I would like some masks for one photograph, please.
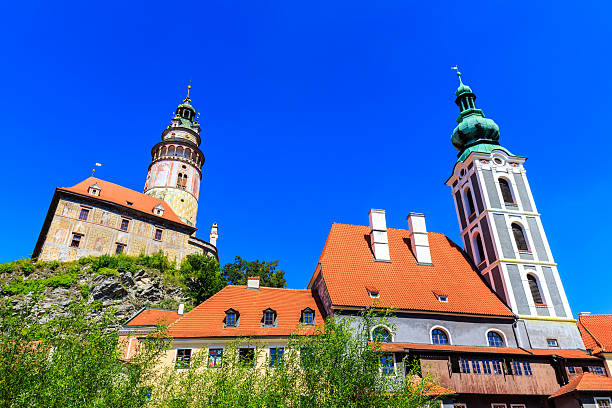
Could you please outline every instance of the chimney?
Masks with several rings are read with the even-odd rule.
[[[410,213],[407,218],[408,224],[409,224],[411,249],[416,259],[418,264],[432,265],[432,262],[429,243],[424,214],[418,213]]]
[[[591,312],[579,312],[579,316],[584,316],[591,315]]]
[[[210,235],[210,239],[209,241],[212,245],[216,247],[216,243],[218,238],[218,228],[217,223],[214,223],[211,227]]]
[[[258,277],[248,277],[247,280],[247,289],[259,290],[260,286],[260,278]]]
[[[385,210],[377,209],[371,209],[369,213],[370,231],[370,241],[375,260],[383,262],[391,262],[390,258],[388,240],[386,223]]]
[[[181,316],[184,314],[184,307],[185,307],[184,303],[180,303],[178,307],[177,313],[180,317]]]

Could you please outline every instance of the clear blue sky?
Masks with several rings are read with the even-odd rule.
[[[221,262],[230,262],[236,254],[248,259],[279,260],[291,287],[304,287],[310,278],[332,222],[367,225],[369,208],[386,208],[390,227],[405,228],[409,211],[425,212],[429,230],[445,233],[458,243],[458,224],[449,189],[444,184],[457,157],[449,139],[458,113],[453,94],[458,81],[449,67],[458,64],[478,98],[477,105],[500,126],[502,143],[514,153],[527,156],[528,177],[573,310],[612,313],[610,250],[611,150],[612,40],[612,2],[599,2],[395,1],[228,1],[180,2],[11,2],[4,4],[0,34],[3,58],[0,67],[3,140],[0,262],[28,256],[34,247],[55,187],[73,185],[90,175],[94,162],[104,163],[97,176],[142,191],[151,151],[184,95],[188,79],[193,79],[192,101],[201,114],[205,162],[198,221],[201,237],[206,238],[211,223],[219,223]]]

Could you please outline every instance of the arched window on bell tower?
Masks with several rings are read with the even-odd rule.
[[[515,202],[509,182],[504,178],[499,178],[498,182],[499,184],[502,195],[503,200],[505,204],[515,204]]]
[[[512,223],[511,225],[513,234],[517,247],[518,250],[522,252],[529,252],[529,249],[524,231],[522,227],[517,223]]]
[[[544,302],[540,289],[537,279],[534,275],[528,273],[527,278],[530,290],[533,300],[536,305],[540,305],[544,304]]]
[[[468,186],[465,191],[466,202],[467,204],[468,217],[469,217],[475,213],[475,209],[473,197],[472,193],[470,188]]]
[[[475,264],[479,265],[486,260],[485,255],[483,243],[481,238],[481,234],[477,233],[474,236],[475,249],[476,255]]]

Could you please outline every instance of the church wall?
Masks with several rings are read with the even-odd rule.
[[[523,319],[524,323],[529,336],[529,340],[531,344],[531,348],[538,349],[552,349],[547,344],[547,339],[550,338],[558,339],[559,349],[585,349],[584,345],[577,327],[573,321],[559,321]]]
[[[189,243],[189,234],[163,222],[154,222],[144,217],[135,217],[132,212],[122,211],[116,208],[97,203],[93,200],[81,200],[63,197],[59,199],[43,245],[39,259],[47,261],[51,260],[70,261],[89,255],[97,256],[105,254],[114,254],[118,243],[126,245],[124,251],[126,255],[136,256],[142,254],[151,255],[161,250],[172,260],[180,263],[187,254],[204,253],[202,249]],[[78,248],[70,247],[73,233],[83,234]],[[77,219],[82,208],[88,208],[90,212],[87,221]],[[162,228],[162,241],[154,240],[155,228]],[[128,231],[122,231],[120,227],[122,219],[129,219]]]

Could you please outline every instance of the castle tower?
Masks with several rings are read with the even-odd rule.
[[[196,225],[200,184],[202,176],[201,169],[205,159],[203,154],[199,147],[201,141],[199,133],[201,129],[189,95],[191,86],[188,86],[187,95],[182,103],[178,107],[170,125],[162,132],[162,141],[156,144],[152,149],[152,161],[149,167],[145,186],[144,193],[161,199],[167,202],[182,221],[192,226]]]
[[[574,322],[571,310],[529,186],[524,165],[526,158],[514,155],[499,144],[499,128],[493,120],[486,118],[481,110],[475,107],[476,96],[469,87],[463,84],[459,73],[460,85],[456,92],[456,103],[460,109],[458,124],[450,138],[454,146],[459,152],[452,175],[445,183],[451,187],[465,250],[482,275],[498,295],[519,318],[519,343],[525,347],[541,349],[554,348],[584,348]]]

